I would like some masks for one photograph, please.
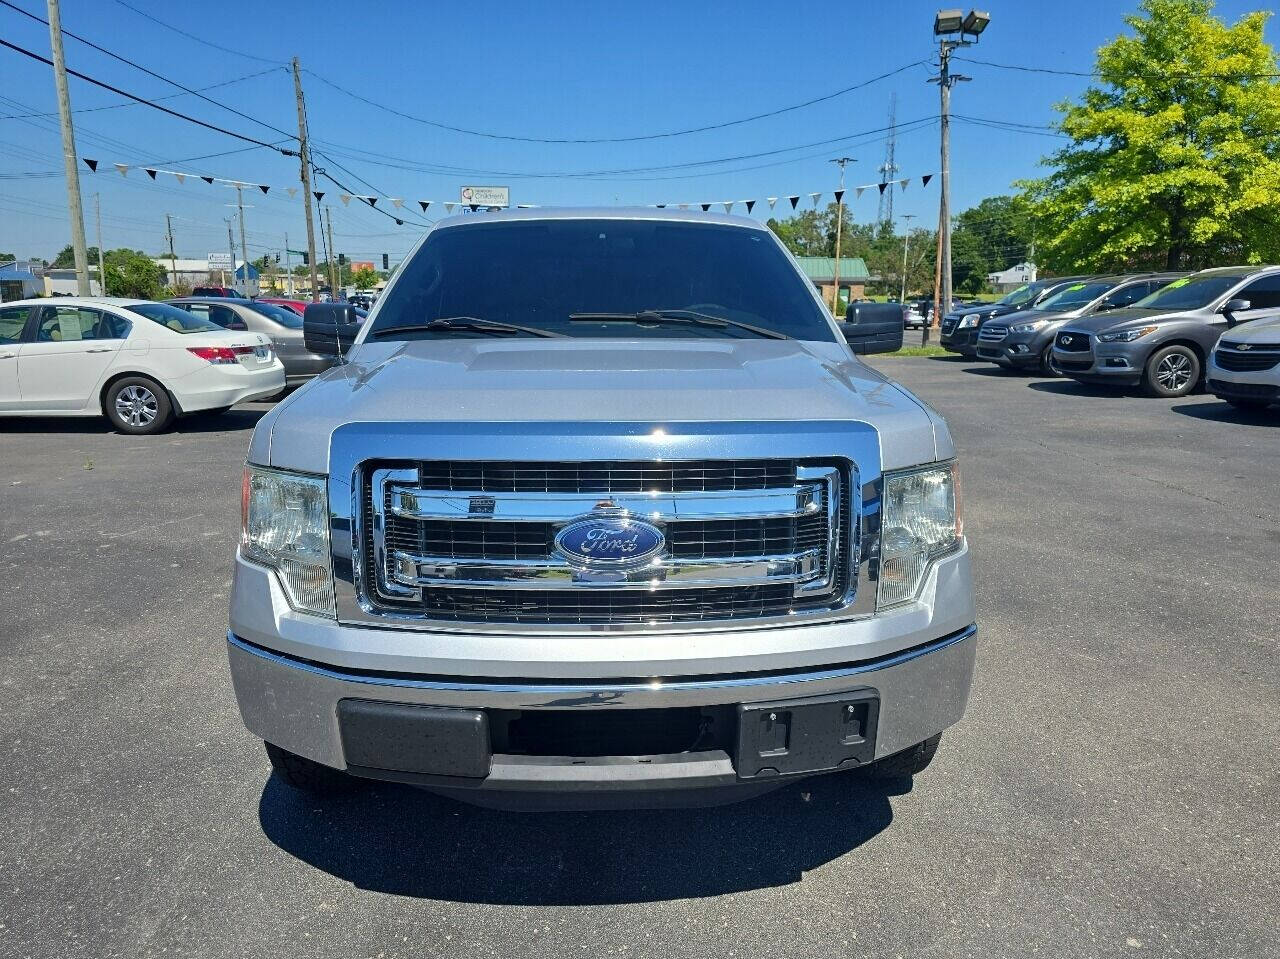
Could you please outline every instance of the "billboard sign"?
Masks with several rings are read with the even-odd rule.
[[[207,267],[208,271],[229,270],[233,269],[233,264],[231,254],[227,252],[218,253],[210,252],[207,256]]]
[[[356,261],[352,260],[349,265],[352,272],[355,272],[363,269],[366,270],[376,270],[374,261]]]
[[[461,202],[465,205],[474,205],[485,208],[492,207],[500,207],[504,208],[509,206],[509,188],[504,186],[464,186],[461,190]]]

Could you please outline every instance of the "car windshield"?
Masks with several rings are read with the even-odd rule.
[[[995,304],[999,306],[1021,306],[1033,300],[1043,289],[1042,285],[1032,284],[1023,284],[1009,293]]]
[[[132,305],[126,308],[131,312],[143,316],[179,334],[210,332],[224,332],[223,328],[205,318],[200,317],[167,303],[150,302]]]
[[[1207,274],[1176,279],[1160,290],[1136,302],[1133,307],[1166,311],[1199,309],[1207,306],[1242,280],[1240,275]]]
[[[639,219],[540,219],[470,224],[434,231],[402,269],[389,296],[383,295],[370,337],[385,329],[384,340],[426,337],[493,337],[495,331],[476,328],[483,323],[525,328],[506,335],[529,335],[528,329],[582,338],[663,338],[759,337],[754,327],[795,339],[834,341],[833,330],[811,290],[772,236],[763,231],[710,223]],[[669,318],[657,323],[651,319],[655,313],[696,313],[712,321]],[[463,322],[426,324],[462,318]]]
[[[245,304],[255,311],[290,329],[303,329],[303,320],[296,313],[281,306],[258,302],[252,302]]]
[[[1117,284],[1109,282],[1076,282],[1068,285],[1037,304],[1035,309],[1043,311],[1066,311],[1084,306],[1111,290]]]

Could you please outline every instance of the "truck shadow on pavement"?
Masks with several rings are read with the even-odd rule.
[[[889,797],[911,791],[911,780],[875,783],[856,774],[835,774],[805,781],[735,805],[704,809],[553,813],[510,813],[471,807],[410,787],[371,782],[343,798],[321,800],[303,795],[271,777],[263,788],[258,813],[264,834],[283,851],[360,889],[425,899],[505,905],[561,905],[635,903],[710,896],[797,883],[807,872],[856,849],[888,826],[894,817]]]

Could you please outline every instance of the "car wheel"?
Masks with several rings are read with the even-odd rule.
[[[285,784],[300,791],[318,796],[337,795],[350,790],[354,784],[353,778],[345,773],[293,753],[266,741],[265,748],[274,772]]]
[[[1147,362],[1144,373],[1143,384],[1148,394],[1157,397],[1168,398],[1184,396],[1196,387],[1200,378],[1200,361],[1196,353],[1185,345],[1172,345],[1155,351]]]
[[[125,377],[112,385],[106,393],[104,406],[106,415],[117,429],[127,434],[142,435],[158,433],[167,427],[172,418],[172,406],[165,390],[154,381],[144,377]]]
[[[1242,398],[1237,398],[1223,397],[1227,402],[1234,407],[1241,410],[1252,411],[1259,411],[1264,409],[1270,405],[1270,401],[1266,400]]]
[[[1059,377],[1062,375],[1052,364],[1052,351],[1053,345],[1051,341],[1041,353],[1039,361],[1039,371],[1041,375],[1048,377]]]
[[[910,778],[922,772],[929,766],[937,752],[941,737],[941,733],[907,749],[877,761],[867,767],[869,773],[877,779],[899,779]]]

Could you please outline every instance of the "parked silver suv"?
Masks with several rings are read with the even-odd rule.
[[[1149,395],[1161,397],[1184,396],[1202,383],[1208,355],[1227,326],[1263,317],[1280,315],[1280,266],[1241,266],[1205,270],[1174,281],[1130,308],[1074,320],[1058,332],[1052,355],[1053,366],[1066,375],[1084,382],[1130,386],[1141,385]]]
[[[847,345],[809,280],[769,230],[751,219],[676,211],[535,210],[461,216],[436,225],[409,257],[361,329],[344,303],[306,309],[307,344],[347,358],[268,412],[254,431],[244,478],[244,529],[230,602],[229,657],[240,710],[286,783],[325,790],[362,777],[416,783],[477,803],[524,806],[660,805],[741,799],[804,776],[865,766],[889,776],[913,775],[930,763],[942,732],[963,715],[973,673],[976,625],[953,442],[942,420],[914,396],[861,363]]]

